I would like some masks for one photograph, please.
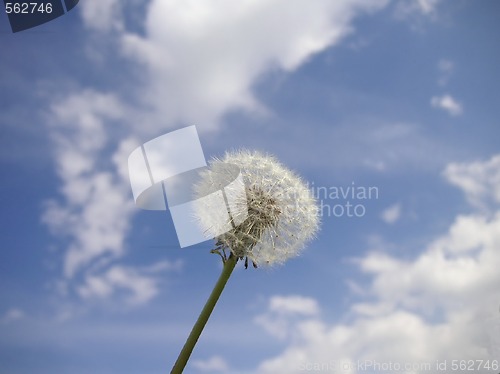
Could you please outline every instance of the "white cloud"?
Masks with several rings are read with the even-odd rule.
[[[254,322],[262,327],[270,334],[279,339],[283,340],[289,337],[290,326],[293,320],[299,319],[305,317],[316,316],[319,314],[320,310],[316,300],[298,295],[294,295],[290,296],[274,296],[270,298],[268,306],[268,312],[255,317]]]
[[[83,20],[88,27],[101,31],[118,30],[123,28],[120,10],[120,0],[101,0],[99,1],[88,1],[82,2],[79,6]]]
[[[126,304],[133,306],[144,304],[148,302],[159,293],[160,279],[154,274],[166,270],[178,270],[182,263],[171,263],[167,261],[163,261],[159,263],[143,269],[116,265],[111,267],[104,272],[97,275],[91,274],[86,275],[84,284],[78,288],[78,292],[81,297],[85,299],[97,299],[104,300],[109,299],[121,290],[127,291],[127,295],[125,299]]]
[[[58,173],[63,183],[61,190],[63,201],[52,200],[48,201],[42,219],[55,234],[70,238],[70,244],[65,256],[64,269],[66,277],[71,278],[83,266],[103,255],[120,256],[125,252],[123,244],[133,209],[128,183],[123,174],[122,164],[126,164],[126,159],[116,159],[124,154],[123,144],[132,147],[133,143],[127,140],[119,147],[114,159],[106,160],[103,153],[110,146],[107,131],[116,121],[123,120],[125,110],[114,95],[85,90],[81,93],[72,95],[52,106],[52,121],[50,129]],[[117,176],[117,167],[120,172]]]
[[[498,292],[495,286],[500,280],[500,276],[495,269],[500,257],[496,253],[496,249],[500,244],[500,214],[497,214],[491,221],[481,216],[458,216],[448,233],[431,243],[419,257],[412,261],[402,261],[384,254],[376,253],[368,255],[361,262],[361,267],[364,271],[375,275],[375,280],[371,288],[379,298],[407,308],[416,309],[422,308],[423,312],[461,306],[464,300],[472,302],[476,305],[481,301],[485,301],[492,295]]]
[[[393,224],[394,223],[400,218],[401,212],[401,208],[400,204],[394,204],[389,207],[382,212],[381,217],[383,221],[389,224]]]
[[[449,182],[461,188],[464,192],[469,202],[476,207],[487,209],[492,204],[496,204],[500,203],[500,155],[496,155],[486,162],[479,161],[470,163],[452,163],[448,165],[443,174]]]
[[[448,231],[434,239],[413,259],[401,259],[379,251],[369,253],[358,261],[361,270],[373,278],[365,288],[366,293],[357,295],[364,300],[350,305],[347,322],[330,324],[322,319],[320,314],[306,315],[293,318],[282,316],[279,322],[284,330],[277,334],[259,319],[255,320],[277,338],[288,337],[288,346],[280,355],[266,360],[259,365],[255,372],[264,373],[288,372],[297,373],[306,370],[333,370],[349,372],[361,372],[367,369],[356,365],[376,361],[380,364],[401,365],[401,372],[440,372],[435,365],[436,361],[448,360],[448,370],[452,359],[481,360],[491,360],[500,358],[500,317],[499,313],[500,293],[500,273],[498,269],[500,262],[500,219],[499,200],[495,200],[496,213],[476,213],[457,216]],[[498,171],[497,155],[487,162],[456,165],[448,175],[474,178],[478,170],[489,171],[479,177],[477,183],[486,191],[496,189],[487,176]],[[468,183],[456,183],[452,177],[452,181],[477,198],[476,187],[471,188]],[[273,315],[270,306],[264,315]],[[391,370],[373,370],[377,372],[391,372]]]
[[[453,116],[458,116],[462,114],[463,110],[462,105],[458,102],[449,94],[444,94],[446,95],[432,97],[431,101],[431,105],[436,108],[439,108],[444,110],[449,114]]]
[[[138,274],[136,270],[119,266],[113,266],[104,274],[96,276],[91,275],[87,276],[84,285],[78,288],[78,292],[83,298],[88,299],[92,298],[109,299],[113,293],[120,289],[128,290],[130,295],[127,299],[127,303],[134,305],[142,304],[147,302],[155,296],[158,292],[158,286],[156,281],[150,277],[145,276]]]
[[[319,311],[318,305],[314,299],[304,297],[297,295],[292,296],[274,296],[270,299],[269,306],[269,311],[280,314],[298,314],[306,316],[310,316],[317,315]]]
[[[229,367],[226,361],[222,357],[218,356],[214,356],[206,360],[194,360],[191,365],[194,369],[195,368],[200,371],[205,372],[214,372],[221,373],[229,371]]]
[[[445,73],[449,73],[453,71],[455,66],[455,65],[453,62],[453,61],[446,59],[440,59],[438,63],[438,67],[441,72]]]
[[[396,2],[395,15],[397,18],[404,19],[408,18],[410,16],[416,15],[431,16],[435,15],[437,7],[441,0],[404,0]]]
[[[182,270],[183,266],[183,262],[180,260],[173,261],[168,261],[164,260],[166,261],[161,261],[149,266],[143,268],[144,273],[152,274],[164,271],[173,271],[177,272]]]
[[[113,127],[127,122],[127,111],[116,95],[89,90],[84,90],[79,93],[71,94],[51,106],[49,129],[53,144],[57,172],[62,182],[60,199],[52,199],[46,202],[42,220],[56,236],[66,239],[61,243],[67,243],[63,258],[64,280],[56,282],[65,295],[69,289],[75,289],[82,298],[87,300],[112,297],[121,289],[126,296],[126,304],[133,305],[144,303],[152,299],[158,292],[158,282],[150,269],[136,269],[116,265],[106,270],[106,264],[125,255],[126,249],[124,242],[128,232],[130,219],[134,209],[126,168],[128,153],[138,145],[132,137],[113,139],[112,134]],[[82,277],[75,277],[79,273],[83,273]],[[154,266],[166,266],[162,263]]]
[[[425,14],[428,14],[434,11],[436,7],[440,0],[416,0],[416,3],[420,11]]]
[[[393,12],[395,19],[408,23],[409,26],[412,31],[422,34],[426,32],[427,28],[429,22],[435,22],[440,20],[439,4],[443,1],[439,0],[400,0],[392,2],[394,5],[394,12]]]
[[[386,0],[338,2],[322,0],[312,2],[305,0],[241,1],[236,4],[231,0],[205,1],[192,1],[154,0],[149,7],[145,26],[146,35],[142,36],[129,32],[123,35],[122,43],[124,52],[134,61],[140,63],[148,74],[148,82],[141,91],[141,95],[148,106],[156,109],[163,123],[175,123],[196,124],[203,127],[214,127],[222,115],[230,110],[241,109],[264,113],[265,110],[252,93],[252,87],[261,74],[272,69],[292,71],[319,52],[337,43],[352,30],[352,20],[361,12],[378,10],[386,4]]]

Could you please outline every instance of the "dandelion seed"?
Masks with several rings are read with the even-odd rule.
[[[246,196],[236,196],[235,207],[230,219],[233,229],[215,237],[217,244],[228,249],[237,257],[250,259],[254,266],[280,264],[299,254],[305,243],[313,237],[319,228],[319,219],[317,202],[301,178],[278,162],[274,157],[257,152],[241,150],[227,153],[222,160],[215,159],[210,162],[208,170],[202,173],[200,182],[195,185],[195,196],[202,197],[227,183],[227,176],[233,170],[235,165],[240,169],[245,186]],[[209,234],[222,232],[220,225],[227,225],[228,222],[215,223],[210,206],[200,205],[197,209],[197,218],[204,231]],[[246,220],[237,220],[242,214],[246,214]],[[234,222],[241,222],[237,226]]]

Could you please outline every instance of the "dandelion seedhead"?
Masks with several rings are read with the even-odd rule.
[[[240,259],[250,259],[255,266],[279,264],[299,254],[305,243],[314,236],[319,227],[319,219],[317,203],[304,182],[294,173],[282,165],[272,156],[253,151],[240,150],[226,153],[222,159],[213,159],[209,164],[208,170],[202,172],[200,181],[195,186],[196,197],[200,198],[227,184],[229,175],[234,172],[235,165],[239,170],[243,178],[245,194],[239,195],[229,187],[225,188],[227,195],[234,193],[235,198],[229,216],[232,229],[215,236],[217,249],[228,249]],[[221,222],[213,219],[213,212],[210,206],[200,205],[197,209],[197,217],[202,228],[207,234],[224,232],[219,225],[227,225],[228,222]]]

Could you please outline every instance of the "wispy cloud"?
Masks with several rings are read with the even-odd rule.
[[[448,82],[455,69],[455,64],[453,61],[446,59],[441,59],[438,63],[439,76],[438,83],[441,86],[445,86]]]
[[[440,0],[402,0],[400,1],[393,2],[394,6],[394,10],[393,14],[395,19],[408,23],[411,30],[417,33],[424,33],[429,22],[434,22],[439,21],[440,17],[439,6],[442,1]]]
[[[17,308],[12,308],[8,310],[7,310],[3,316],[0,316],[0,323],[5,324],[9,324],[13,322],[21,320],[26,317],[25,316],[25,312],[21,309]]]
[[[424,132],[422,127],[414,123],[392,122],[372,117],[366,120],[356,121],[349,121],[334,125],[316,126],[313,132],[306,126],[294,126],[288,130],[287,142],[274,139],[267,144],[266,138],[262,140],[264,146],[272,147],[279,150],[283,155],[291,152],[289,145],[290,141],[314,147],[314,151],[301,155],[301,160],[309,167],[316,167],[320,170],[352,170],[358,168],[375,170],[379,172],[385,172],[403,169],[407,169],[409,165],[418,169],[441,169],[457,151],[438,139],[430,137]],[[337,157],[331,157],[333,148]],[[317,139],[328,139],[328,142],[322,142]]]
[[[201,372],[208,372],[223,373],[229,371],[229,366],[226,361],[222,357],[218,356],[213,356],[206,360],[194,360],[191,365],[194,368]]]
[[[441,0],[417,0],[413,2],[417,4],[417,6],[420,11],[425,14],[428,14],[434,11],[437,5],[440,1]]]
[[[444,94],[446,95],[432,97],[431,102],[432,107],[438,108],[446,111],[449,115],[454,116],[458,116],[463,113],[463,109],[462,105],[454,98],[448,94]]]
[[[164,261],[149,268],[143,269],[135,267],[129,267],[118,265],[113,266],[104,272],[97,275],[87,274],[83,285],[78,288],[78,292],[81,297],[85,299],[93,299],[104,300],[108,299],[121,290],[125,291],[127,295],[125,299],[125,303],[131,306],[135,306],[144,304],[148,302],[159,293],[160,278],[154,274],[162,271],[176,269],[180,268],[180,263],[174,264]]]
[[[123,255],[124,247],[123,243],[128,227],[128,220],[132,212],[133,204],[130,198],[128,183],[117,171],[117,165],[113,165],[113,158],[106,160],[103,154],[109,146],[108,127],[121,119],[124,112],[118,99],[113,95],[87,90],[79,94],[72,95],[52,106],[50,133],[53,140],[58,174],[62,181],[61,194],[63,198],[48,201],[42,219],[55,234],[71,238],[69,247],[64,259],[64,272],[66,277],[71,278],[81,268],[102,255],[110,255],[115,258]]]
[[[468,201],[477,208],[490,209],[500,203],[500,155],[496,155],[486,161],[478,161],[470,163],[453,163],[449,164],[443,173],[444,177],[451,183],[462,189],[465,194]]]
[[[394,223],[400,218],[401,212],[401,208],[400,204],[394,204],[389,207],[382,212],[381,217],[383,221],[389,224],[393,224]]]
[[[273,296],[269,301],[269,311],[280,314],[296,314],[308,316],[313,316],[319,314],[319,308],[315,300],[297,295],[292,296]]]
[[[95,1],[81,3],[83,4],[78,8],[81,9],[81,14],[84,21],[88,26],[96,30],[103,32],[114,30],[122,30],[124,26],[122,16],[121,9],[123,5],[120,0],[101,0],[97,2]]]
[[[436,12],[436,9],[441,0],[404,0],[396,3],[395,14],[397,18],[403,19],[416,14],[418,15],[431,16]]]
[[[126,252],[125,239],[128,233],[130,219],[134,211],[133,201],[129,186],[126,160],[130,151],[138,145],[132,137],[122,137],[115,140],[111,135],[113,126],[126,124],[127,109],[122,105],[116,95],[90,90],[68,96],[51,107],[49,132],[53,142],[57,171],[62,183],[60,191],[61,196],[47,201],[42,219],[52,232],[62,239],[61,243],[67,243],[63,261],[64,279],[57,283],[61,290],[73,289],[84,301],[115,301],[119,303],[122,298],[127,306],[146,304],[157,295],[161,284],[157,273],[177,269],[178,265],[162,261],[147,267],[136,267],[111,264],[122,259]]]
[[[316,300],[314,299],[298,295],[284,296],[279,296],[277,295],[270,298],[268,305],[268,311],[265,313],[255,317],[254,322],[262,327],[270,334],[279,339],[284,340],[289,337],[290,327],[294,320],[306,317],[315,317],[319,315],[320,309]]]

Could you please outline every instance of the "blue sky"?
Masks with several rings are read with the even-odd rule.
[[[164,373],[170,370],[221,269],[219,257],[210,254],[210,241],[180,250],[169,213],[142,211],[134,206],[127,171],[127,156],[136,146],[172,130],[195,124],[207,159],[241,147],[271,153],[318,188],[377,187],[378,198],[359,200],[324,198],[322,203],[330,207],[361,204],[362,217],[323,213],[321,231],[300,256],[279,267],[244,270],[241,264],[233,274],[192,356],[186,373],[298,373],[306,371],[367,371],[355,364],[372,362],[411,365],[416,372],[427,370],[425,365],[459,360],[491,360],[500,358],[500,274],[500,108],[498,104],[500,82],[499,3],[493,0],[323,1],[185,1],[87,0],[63,17],[33,29],[12,35],[5,13],[0,13],[0,154],[2,210],[0,269],[0,373],[96,373]]]

